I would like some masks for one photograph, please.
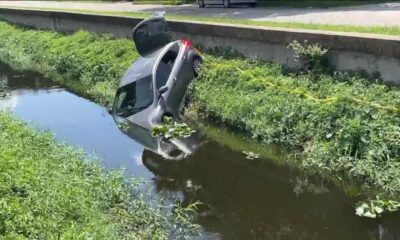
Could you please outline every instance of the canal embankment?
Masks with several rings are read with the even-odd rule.
[[[360,195],[356,184],[349,182],[344,183],[338,188],[324,177],[310,175],[296,168],[295,164],[287,166],[284,149],[263,144],[247,138],[231,129],[200,122],[201,126],[196,125],[197,132],[189,138],[178,142],[194,150],[190,155],[178,161],[163,157],[169,152],[175,157],[179,151],[170,152],[166,147],[167,142],[163,141],[160,150],[165,150],[164,154],[149,146],[146,135],[136,134],[137,128],[128,131],[114,122],[113,118],[104,107],[81,96],[64,85],[30,71],[15,71],[0,63],[0,79],[5,85],[7,94],[0,102],[0,108],[6,109],[25,121],[32,122],[35,129],[49,131],[54,134],[55,138],[72,146],[77,146],[90,155],[98,156],[100,165],[106,169],[124,169],[125,177],[141,177],[140,193],[149,191],[151,198],[161,198],[168,208],[177,204],[185,206],[194,202],[201,202],[197,206],[194,222],[200,224],[203,230],[200,239],[263,238],[272,238],[293,239],[300,235],[307,239],[354,239],[354,234],[363,239],[374,239],[374,235],[386,239],[398,235],[398,214],[385,214],[378,220],[362,219],[355,215],[353,210],[358,201],[363,200],[366,195]],[[282,230],[291,227],[289,232]],[[70,180],[65,180],[66,186]]]
[[[310,43],[319,43],[330,50],[328,56],[331,66],[340,71],[364,71],[370,74],[379,74],[382,80],[394,83],[399,83],[400,67],[400,37],[369,34],[331,32],[327,31],[307,30],[249,26],[237,24],[200,23],[202,22],[170,20],[169,25],[174,38],[188,37],[197,45],[201,45],[205,48],[228,48],[247,57],[254,57],[269,61],[273,61],[291,67],[296,67],[297,65],[293,58],[293,52],[286,46],[294,40],[302,42],[307,39]],[[131,30],[142,18],[66,12],[0,8],[0,18],[9,22],[40,29],[48,29],[70,33],[83,29],[91,32],[111,34],[115,37],[131,37]]]
[[[378,193],[387,196],[395,196],[399,191],[400,170],[398,165],[399,151],[399,99],[400,92],[397,87],[390,87],[377,81],[350,74],[307,73],[303,74],[286,73],[281,65],[235,57],[207,55],[206,67],[200,77],[193,86],[192,107],[203,119],[218,121],[245,132],[249,135],[265,143],[273,143],[285,146],[294,152],[293,156],[303,168],[312,172],[329,173],[339,179],[346,178],[362,183],[366,191],[373,189]],[[103,37],[83,31],[70,35],[55,32],[24,29],[5,23],[0,24],[0,60],[16,68],[36,70],[51,76],[85,95],[104,104],[111,103],[118,79],[137,56],[132,41],[125,39],[115,39],[108,37]]]

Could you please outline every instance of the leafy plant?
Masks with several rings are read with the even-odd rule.
[[[190,136],[191,134],[195,132],[196,131],[192,129],[185,123],[180,123],[172,120],[172,118],[166,117],[164,119],[164,124],[156,126],[152,129],[152,134],[155,136],[161,136],[167,139],[185,138]]]
[[[378,198],[374,199],[376,200],[371,200],[368,202],[362,202],[357,205],[355,212],[356,210],[356,215],[363,217],[374,218],[381,216],[382,213],[387,212],[394,212],[399,210],[400,208],[400,202],[391,200],[382,200]]]
[[[303,44],[295,40],[289,44],[287,48],[291,48],[294,52],[294,57],[295,61],[299,63],[301,71],[305,72],[309,72],[319,73],[324,72],[327,68],[327,61],[326,54],[329,50],[318,44],[310,44],[306,39]]]

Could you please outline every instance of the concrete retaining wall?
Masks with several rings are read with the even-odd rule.
[[[306,30],[292,30],[286,29],[237,25],[174,21],[169,21],[169,26],[174,38],[186,37],[192,40],[195,44],[199,44],[207,48],[229,48],[249,57],[258,57],[262,59],[274,61],[291,67],[295,66],[292,51],[286,47],[293,40],[303,41],[307,39],[310,43],[319,43],[329,48],[329,62],[338,70],[363,70],[371,74],[379,72],[383,80],[393,83],[400,84],[400,37],[392,37],[369,34],[356,34]],[[114,16],[35,10],[12,9],[0,8],[0,18],[9,22],[40,29],[50,29],[70,33],[82,29],[98,33],[108,33],[118,37],[130,37],[132,28],[142,19],[138,18]]]

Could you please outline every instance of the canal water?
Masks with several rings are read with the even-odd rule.
[[[146,185],[152,191],[157,192],[170,201],[178,200],[186,203],[200,201],[199,216],[197,220],[204,230],[202,239],[400,239],[400,214],[387,215],[379,219],[368,219],[357,217],[354,213],[355,199],[349,197],[340,190],[320,179],[311,178],[292,168],[278,165],[273,151],[267,151],[258,159],[248,159],[242,150],[233,150],[223,143],[233,142],[241,146],[250,145],[234,135],[220,129],[209,131],[215,134],[199,133],[187,141],[163,142],[152,139],[147,133],[135,128],[120,129],[106,109],[69,91],[56,83],[37,74],[29,72],[15,72],[0,64],[0,80],[8,85],[9,95],[0,101],[0,108],[12,111],[23,120],[31,122],[39,129],[52,131],[59,140],[84,149],[87,153],[101,158],[103,166],[108,169],[125,168],[128,176],[141,177],[150,183]],[[219,137],[220,141],[215,141],[215,136]]]

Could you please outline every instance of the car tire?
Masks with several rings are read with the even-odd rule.
[[[223,0],[223,4],[225,8],[230,8],[231,6],[230,0]]]
[[[198,0],[198,5],[200,8],[204,8],[205,6],[204,0]]]
[[[257,3],[255,2],[253,3],[249,3],[249,6],[253,8],[257,6]]]
[[[196,78],[199,74],[201,69],[202,62],[203,64],[203,59],[201,57],[197,56],[196,55],[193,59],[192,66],[194,75]]]

